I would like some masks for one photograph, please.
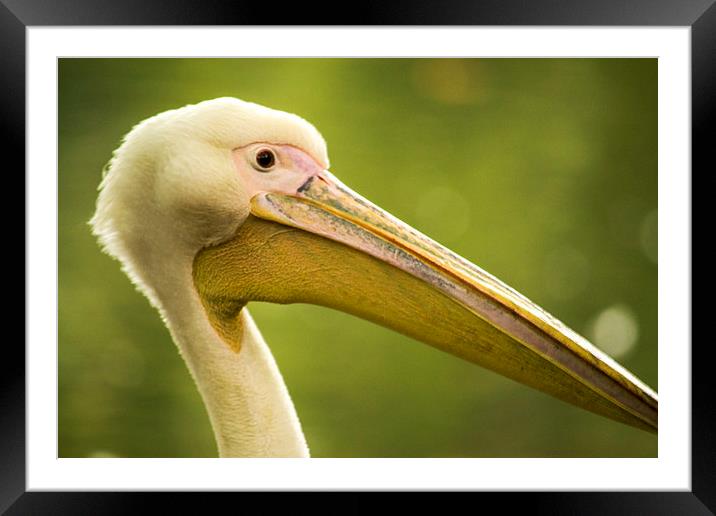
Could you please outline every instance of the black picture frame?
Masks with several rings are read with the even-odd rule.
[[[709,152],[716,141],[716,94],[716,6],[713,0],[538,0],[498,0],[482,1],[454,0],[423,5],[418,2],[378,2],[350,9],[338,3],[333,7],[323,6],[313,12],[301,3],[268,10],[256,3],[217,1],[166,0],[113,2],[108,0],[0,0],[0,83],[0,102],[4,136],[1,140],[5,157],[16,156],[16,168],[6,168],[6,177],[25,165],[25,30],[28,26],[105,25],[281,25],[285,24],[330,25],[528,25],[680,26],[691,27],[692,105],[692,235],[708,235],[710,218],[704,203],[695,202],[715,189],[713,166],[708,167]],[[716,510],[716,429],[714,425],[716,386],[710,364],[710,340],[701,340],[692,345],[692,488],[691,492],[475,493],[469,496],[490,497],[507,511],[527,507],[531,512],[555,514],[713,514]],[[25,352],[11,340],[5,342],[0,392],[0,412],[2,419],[0,446],[0,514],[124,514],[149,508],[147,497],[158,499],[162,506],[171,500],[190,506],[196,497],[172,494],[25,492]],[[692,286],[692,331],[705,324],[709,302],[698,303]],[[709,292],[716,283],[699,263],[692,264],[692,277],[698,278],[698,292]],[[360,498],[356,494],[340,502],[343,513],[374,505],[370,497]],[[708,237],[700,242],[692,238],[692,262],[698,247],[708,246]],[[321,498],[331,505],[334,497]],[[702,177],[710,178],[711,189]]]

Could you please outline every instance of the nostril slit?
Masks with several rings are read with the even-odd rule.
[[[313,180],[316,176],[311,176],[310,178],[297,189],[297,193],[302,193],[306,191],[310,186]]]

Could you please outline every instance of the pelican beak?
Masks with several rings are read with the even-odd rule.
[[[349,189],[327,171],[312,177],[293,193],[260,193],[251,198],[251,215],[231,241],[199,252],[195,260],[194,281],[214,325],[227,335],[231,320],[246,303],[253,300],[283,303],[305,302],[331,307],[368,319],[595,413],[652,432],[657,432],[658,404],[656,393],[608,356],[531,301],[486,272],[422,234]],[[227,291],[226,284],[241,285],[235,292]]]

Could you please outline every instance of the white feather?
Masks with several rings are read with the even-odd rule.
[[[208,321],[192,281],[192,261],[198,250],[229,238],[249,214],[249,201],[232,163],[232,150],[256,142],[291,145],[303,150],[326,169],[329,165],[325,141],[314,126],[298,116],[232,98],[220,98],[161,113],[138,124],[129,132],[113,155],[100,185],[96,211],[90,223],[104,250],[119,261],[130,279],[160,312],[193,376],[205,402],[222,456],[308,456],[308,451],[295,410],[271,353],[246,310],[241,312],[244,328],[241,350],[238,354],[225,345]]]

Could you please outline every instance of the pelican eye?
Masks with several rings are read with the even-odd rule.
[[[263,171],[267,171],[274,167],[276,161],[276,157],[273,151],[269,149],[260,149],[255,156],[255,163],[258,170]]]

